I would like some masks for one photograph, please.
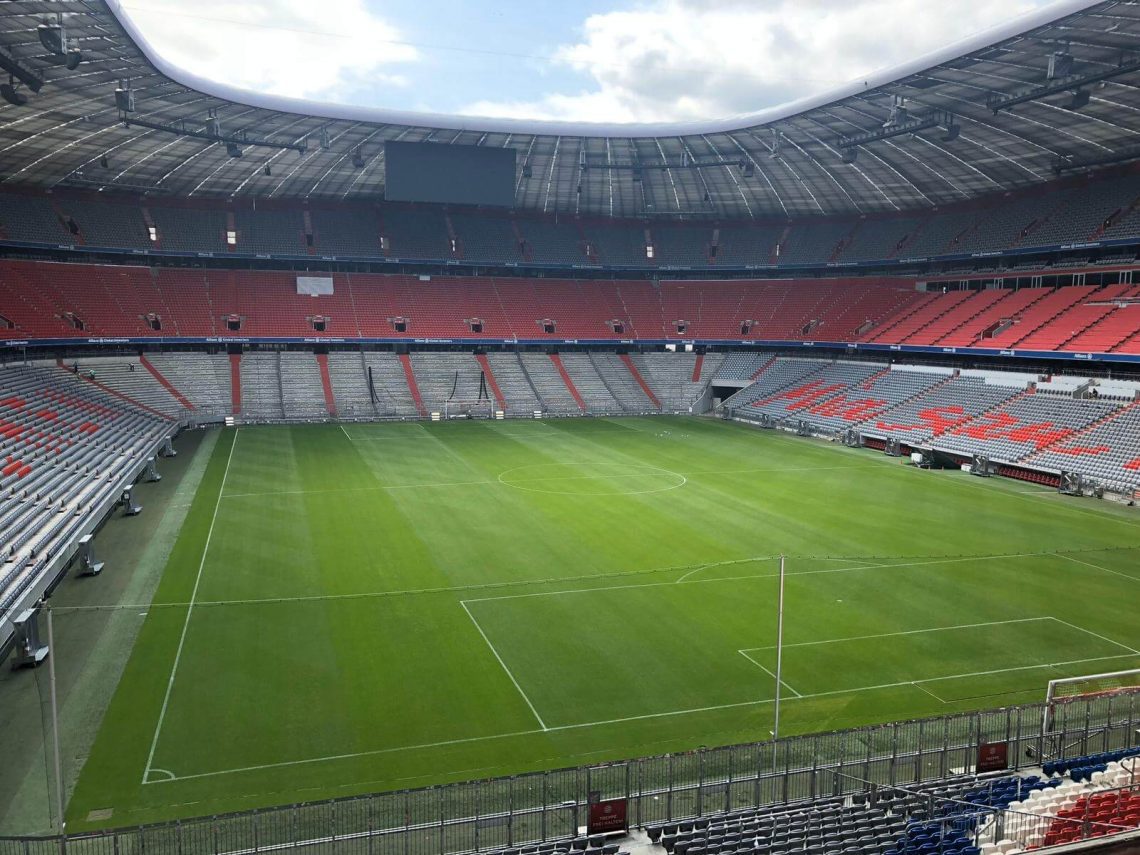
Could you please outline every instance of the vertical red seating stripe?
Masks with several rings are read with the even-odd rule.
[[[700,382],[702,370],[703,368],[704,354],[698,353],[696,359],[691,380],[693,382]]]
[[[161,418],[165,419],[169,418],[167,415],[152,408],[134,399],[127,395],[101,383],[96,380],[86,377],[80,374],[80,378],[109,394]],[[61,370],[65,371],[69,374],[73,373],[70,368],[69,370],[61,359],[57,359],[57,364]]]
[[[660,402],[647,383],[628,354],[621,354],[620,358],[626,366],[635,380],[655,407],[660,411],[661,407]]]
[[[231,408],[232,414],[237,415],[241,413],[242,397],[240,367],[241,354],[234,353],[230,355],[231,379]]]
[[[329,413],[335,417],[336,411],[335,398],[333,393],[328,363],[328,358],[327,354],[316,354],[316,358],[320,372],[326,407]]]
[[[482,369],[493,394],[500,409],[506,410],[506,401],[497,383],[486,355],[481,353],[475,356]]]
[[[580,394],[569,375],[558,354],[552,352],[549,357],[559,373],[569,392],[582,412],[586,413],[586,405]]]
[[[409,354],[401,354],[399,358],[402,365],[407,383],[418,412],[422,416],[426,416],[427,412],[414,373]]]
[[[184,407],[190,410],[196,409],[192,403],[166,378],[161,373],[144,355],[140,355],[140,362],[153,377]]]

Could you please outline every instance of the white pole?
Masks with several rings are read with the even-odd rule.
[[[779,568],[778,619],[777,625],[776,664],[775,681],[774,720],[773,739],[777,740],[779,735],[782,671],[783,624],[784,606],[785,557],[781,554]]]
[[[56,789],[56,807],[61,833],[65,833],[66,828],[64,809],[62,771],[59,730],[57,687],[55,663],[55,650],[53,626],[53,615],[51,609],[49,605],[45,608],[47,620],[48,655],[53,755]]]

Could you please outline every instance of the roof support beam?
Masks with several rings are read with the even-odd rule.
[[[231,145],[275,148],[285,150],[293,150],[303,154],[307,152],[307,145],[303,140],[299,142],[284,142],[267,138],[251,137],[243,133],[229,135],[225,134],[212,133],[208,130],[197,130],[188,128],[183,124],[171,124],[151,121],[132,117],[126,114],[121,114],[120,118],[125,127],[138,126],[182,136]]]
[[[1074,91],[1085,85],[1099,82],[1140,70],[1140,58],[1136,58],[1110,68],[1081,75],[1072,75],[1057,79],[1038,86],[1008,95],[993,93],[987,99],[987,105],[995,114],[1018,105],[1056,94]]]
[[[949,131],[956,126],[953,114],[943,111],[933,111],[924,115],[908,119],[904,121],[885,125],[878,129],[842,136],[838,142],[839,149],[850,149],[873,142],[911,134],[937,127],[944,127]]]

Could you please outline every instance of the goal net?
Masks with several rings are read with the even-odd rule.
[[[488,399],[480,399],[472,401],[463,401],[449,400],[445,402],[443,415],[445,419],[489,419],[494,418],[494,406],[492,401]]]
[[[1066,706],[1078,702],[1087,702],[1099,699],[1111,699],[1117,696],[1132,694],[1140,695],[1140,669],[1118,671],[1050,680],[1047,688],[1043,732],[1044,736],[1051,733],[1060,718],[1064,716]]]

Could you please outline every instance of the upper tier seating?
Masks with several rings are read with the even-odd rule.
[[[304,235],[304,223],[299,211],[283,211],[262,210],[254,211],[240,210],[235,213],[236,250],[261,254],[302,255],[307,251]]]
[[[444,215],[440,209],[426,208],[422,209],[406,209],[388,213],[383,216],[383,233],[390,243],[386,256],[406,259],[448,259],[453,257]]]
[[[449,216],[458,238],[461,255],[464,259],[486,261],[523,261],[518,239],[515,235],[512,223],[509,219],[475,215],[454,213]]]
[[[373,207],[354,209],[314,209],[310,214],[312,223],[314,246],[319,255],[380,257],[384,255],[381,243],[381,227],[379,217]]]
[[[31,196],[0,193],[0,225],[7,240],[22,242],[64,244],[75,242],[75,238],[63,225],[50,200],[43,196]]]
[[[84,200],[61,200],[59,206],[76,225],[85,245],[101,247],[130,248],[149,248],[153,246],[149,238],[141,207]]]
[[[562,214],[556,219],[534,211],[513,213],[390,203],[333,205],[329,203],[282,205],[275,200],[271,209],[205,201],[186,209],[180,201],[151,197],[140,199],[61,193],[51,197],[10,193],[0,194],[0,240],[129,249],[222,253],[299,255],[310,251],[301,222],[309,213],[314,254],[432,260],[529,261],[546,264],[671,265],[690,267],[816,265],[987,252],[1134,237],[1140,232],[1140,175],[1114,175],[1091,181],[1063,181],[1022,194],[983,197],[948,209],[907,211],[858,219],[851,216],[722,223],[710,218],[677,225],[628,220],[608,221],[601,219],[582,220]],[[225,237],[227,218],[233,216],[237,244],[228,246]],[[157,244],[150,240],[145,227],[151,221],[157,228]],[[654,250],[652,258],[645,252],[647,228]]]
[[[849,237],[849,241],[844,245],[840,257],[844,261],[864,261],[893,258],[899,254],[899,250],[905,250],[909,241],[918,231],[923,221],[921,217],[898,217],[886,219],[869,219],[860,221]]]
[[[582,229],[592,256],[596,257],[599,264],[608,265],[632,265],[645,266],[649,261],[646,249],[646,228],[633,226],[603,226],[599,229],[586,224]]]

